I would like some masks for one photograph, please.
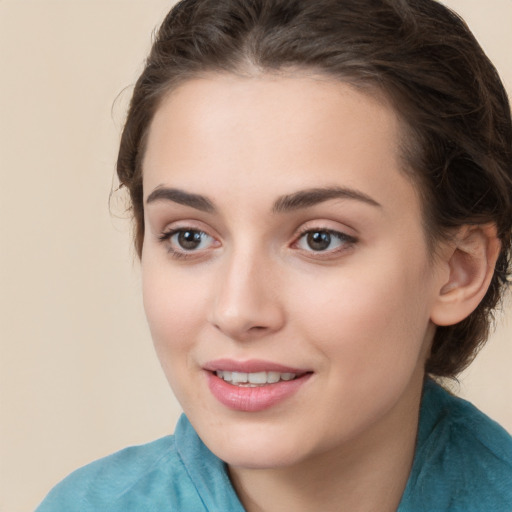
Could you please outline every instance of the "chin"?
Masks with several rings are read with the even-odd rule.
[[[256,446],[252,449],[241,450],[239,449],[234,450],[229,448],[217,450],[216,455],[230,466],[251,469],[275,469],[289,467],[298,463],[301,459],[297,450],[293,450],[292,452],[280,450],[268,450],[258,449]]]
[[[205,436],[200,435],[204,442],[213,453],[230,466],[257,469],[281,468],[294,465],[307,455],[308,449],[303,442],[299,442],[299,438],[306,439],[308,437],[291,435],[289,431],[274,427],[269,429],[259,425],[241,425],[236,428],[227,429],[223,428],[221,432],[216,432],[206,428],[207,432]]]

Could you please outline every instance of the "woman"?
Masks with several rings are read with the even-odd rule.
[[[185,412],[174,435],[141,447],[128,449],[77,471],[51,492],[38,511],[69,510],[198,510],[507,511],[512,510],[512,441],[510,435],[468,403],[455,398],[433,382],[432,377],[454,377],[467,366],[487,336],[491,314],[504,290],[508,269],[512,212],[512,132],[509,103],[498,75],[463,22],[444,6],[430,0],[183,0],[165,18],[134,92],[117,159],[119,182],[129,190],[133,208],[136,247],[141,260],[145,310],[162,368]]]

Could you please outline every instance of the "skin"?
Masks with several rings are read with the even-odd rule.
[[[143,167],[145,198],[166,187],[206,197],[209,203],[180,204],[181,199],[160,196],[145,204],[145,235],[142,258],[144,304],[156,350],[168,380],[188,417],[205,444],[228,465],[233,483],[247,511],[296,510],[396,511],[412,464],[425,362],[435,329],[433,317],[444,310],[439,298],[453,274],[448,263],[453,247],[441,258],[430,257],[422,226],[420,201],[414,185],[404,174],[398,148],[401,125],[390,105],[343,84],[316,77],[214,75],[187,82],[165,98],[151,125]],[[311,371],[312,375],[293,396],[260,412],[233,411],[218,401],[209,390],[203,365],[220,357],[243,361],[261,359]],[[282,197],[307,189],[349,188],[373,202],[354,197],[334,197],[312,205],[276,212],[275,203]],[[173,229],[202,232],[200,247],[188,251],[179,245],[179,233],[162,240]],[[331,245],[322,251],[312,249],[304,232],[340,232],[348,236],[331,236]]]

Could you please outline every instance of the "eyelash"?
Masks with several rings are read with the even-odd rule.
[[[196,228],[188,227],[180,227],[171,229],[162,233],[158,238],[160,242],[168,245],[167,251],[173,258],[178,259],[183,259],[183,260],[191,258],[196,257],[199,251],[193,250],[187,251],[186,249],[178,250],[174,249],[171,243],[172,237],[178,233],[191,232],[196,234],[205,235],[211,238],[213,238],[204,231]]]
[[[304,228],[300,232],[291,245],[307,255],[308,257],[319,258],[326,258],[334,256],[351,248],[358,242],[357,238],[342,232],[326,228]],[[173,258],[186,260],[187,259],[197,257],[202,250],[192,249],[188,251],[185,249],[177,250],[172,246],[171,241],[176,234],[188,232],[208,237],[213,238],[204,231],[196,228],[187,227],[174,228],[162,233],[158,238],[159,241],[168,245],[167,251]],[[329,244],[333,237],[341,243],[341,247],[333,249],[318,250],[314,250],[310,247],[311,250],[302,249],[298,246],[301,240],[305,237],[314,234],[326,234],[330,237]]]
[[[301,240],[308,235],[315,234],[326,234],[336,239],[341,243],[340,247],[334,249],[316,250],[301,250],[306,253],[307,253],[308,257],[321,258],[327,258],[330,256],[335,256],[353,247],[359,240],[355,237],[347,234],[343,232],[326,228],[312,228],[303,228],[291,246],[298,246]]]

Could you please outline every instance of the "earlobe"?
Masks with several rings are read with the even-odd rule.
[[[448,278],[441,284],[435,304],[431,313],[431,319],[434,324],[441,326],[453,325],[461,321],[474,311],[485,295],[492,279],[501,244],[497,236],[496,226],[493,224],[464,226],[459,229],[446,255],[444,263],[447,267]]]

